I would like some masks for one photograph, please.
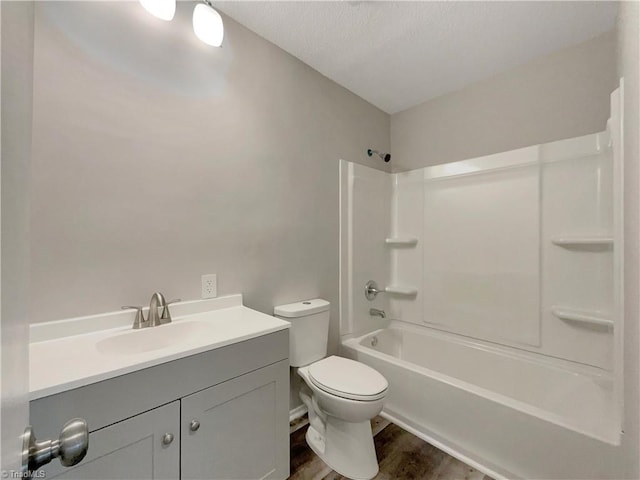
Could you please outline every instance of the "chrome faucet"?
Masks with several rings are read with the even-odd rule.
[[[384,319],[386,318],[386,314],[384,310],[382,310],[374,308],[370,308],[369,312],[370,316],[378,316]]]
[[[135,329],[139,329],[146,328],[150,326],[150,324],[148,320],[144,318],[143,310],[143,306],[122,306],[121,309],[125,310],[129,309],[133,309],[137,310],[134,322],[132,328]]]
[[[171,323],[171,317],[169,309],[170,304],[181,301],[178,299],[168,302],[166,302],[164,296],[159,292],[155,292],[152,296],[150,302],[148,318],[144,319],[143,307],[139,306],[123,306],[122,309],[136,309],[137,311],[135,319],[132,328],[137,329],[159,326],[164,324]],[[162,308],[162,312],[158,313],[160,308]]]
[[[171,322],[162,322],[162,316],[166,307],[166,303],[163,295],[159,292],[155,292],[152,296],[150,302],[148,318],[149,326],[154,327],[166,323]],[[158,309],[162,308],[163,310],[162,314],[159,314]]]

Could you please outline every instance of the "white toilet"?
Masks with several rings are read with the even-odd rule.
[[[308,388],[302,388],[300,396],[308,409],[310,426],[306,434],[307,443],[326,464],[343,476],[354,479],[371,479],[377,474],[378,468],[370,420],[381,412],[388,385],[386,379],[373,368],[353,360],[335,356],[326,357],[329,321],[329,303],[321,298],[274,307],[274,315],[291,322],[290,337],[290,364],[304,380]]]

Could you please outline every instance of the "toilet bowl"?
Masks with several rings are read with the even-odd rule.
[[[366,480],[373,478],[378,471],[370,420],[381,412],[389,383],[380,373],[368,366],[356,361],[336,356],[325,357],[328,334],[329,314],[329,302],[318,299],[275,307],[274,314],[291,322],[290,339],[290,363],[305,382],[300,392],[300,398],[307,407],[310,425],[306,434],[306,441],[312,449],[327,465],[340,474],[351,479]]]
[[[320,407],[325,413],[350,422],[363,422],[371,419],[381,412],[388,385],[386,379],[373,368],[358,362],[336,356],[331,356],[305,367],[299,368],[298,373],[304,380],[315,396]]]
[[[356,479],[372,479],[378,472],[378,468],[370,420],[381,412],[388,385],[384,377],[372,368],[355,361],[335,356],[331,356],[306,367],[299,368],[297,372],[303,379],[308,389],[302,389],[300,396],[308,408],[310,425],[306,435],[307,442],[314,452],[331,468],[345,477]],[[353,386],[346,383],[349,377],[353,380]],[[365,385],[365,379],[369,379],[369,385]]]

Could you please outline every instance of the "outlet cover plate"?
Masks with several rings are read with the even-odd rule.
[[[201,276],[202,294],[203,299],[213,298],[217,297],[217,274],[206,274]]]

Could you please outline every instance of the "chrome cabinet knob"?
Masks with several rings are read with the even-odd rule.
[[[192,420],[190,423],[190,429],[192,432],[196,432],[200,427],[200,422],[196,420]]]
[[[63,427],[58,440],[50,440],[38,442],[31,426],[26,428],[23,439],[22,468],[24,473],[32,472],[49,463],[55,458],[60,458],[61,465],[68,467],[78,464],[85,456],[87,452],[89,443],[89,434],[86,421],[82,419],[77,418],[69,421]]]
[[[169,445],[173,442],[174,438],[174,435],[170,433],[165,433],[162,438],[162,444],[165,445]]]

